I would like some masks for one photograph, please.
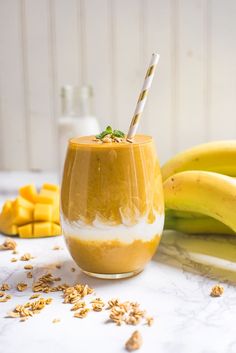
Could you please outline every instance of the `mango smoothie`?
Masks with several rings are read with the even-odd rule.
[[[141,271],[154,254],[159,243],[164,223],[164,206],[161,174],[152,137],[144,135],[137,135],[131,144],[125,140],[119,143],[114,142],[106,143],[98,142],[93,136],[89,136],[70,139],[64,169],[61,194],[61,222],[68,248],[74,260],[84,272],[94,276],[105,278],[118,278],[131,276]]]

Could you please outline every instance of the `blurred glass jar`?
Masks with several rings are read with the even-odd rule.
[[[63,168],[68,142],[69,139],[73,137],[77,137],[85,135],[95,135],[99,133],[100,129],[99,124],[97,118],[93,114],[92,108],[93,90],[91,86],[87,85],[81,87],[70,85],[66,85],[61,88],[61,115],[58,120],[58,134],[59,150],[58,148],[59,156],[59,172],[61,176]]]

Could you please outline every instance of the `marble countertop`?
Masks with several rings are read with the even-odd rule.
[[[124,344],[134,330],[138,329],[143,337],[143,346],[136,352],[145,353],[236,353],[235,327],[236,323],[236,238],[229,236],[192,236],[170,231],[164,232],[160,247],[151,262],[141,274],[130,279],[109,281],[87,277],[76,267],[67,250],[62,236],[42,239],[16,239],[19,254],[13,256],[12,251],[0,251],[0,283],[7,282],[11,287],[7,293],[12,294],[12,299],[5,303],[0,303],[0,353],[26,353],[30,352],[85,353],[101,352],[106,353],[125,353]],[[138,301],[154,319],[152,327],[142,324],[135,326],[124,325],[120,326],[107,322],[108,314],[106,310],[99,313],[92,312],[83,320],[74,318],[69,305],[63,303],[61,292],[44,294],[43,297],[53,297],[53,302],[36,315],[24,322],[11,318],[5,318],[6,314],[18,304],[25,303],[32,293],[31,284],[39,276],[49,271],[61,277],[63,282],[70,284],[78,282],[88,284],[94,288],[97,296],[107,300],[113,297],[118,297],[122,300]],[[0,173],[0,202],[16,192],[18,186],[33,180],[39,185],[43,180],[55,181],[55,174]],[[209,294],[212,286],[221,282],[225,289],[223,296],[218,298],[212,298]],[[27,262],[20,261],[10,262],[12,256],[17,258],[29,251],[35,258]],[[29,288],[23,292],[16,291],[16,284],[21,281],[27,281]],[[24,264],[33,264],[33,279],[27,279]],[[53,250],[53,246],[61,246],[61,250]],[[6,238],[0,234],[0,244]],[[56,318],[61,320],[57,323],[51,323]],[[61,269],[56,269],[56,264],[61,264]],[[75,272],[70,271],[72,267],[76,268]]]

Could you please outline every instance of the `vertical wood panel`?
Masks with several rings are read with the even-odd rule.
[[[53,0],[53,8],[55,19],[55,39],[56,61],[55,63],[57,75],[57,82],[58,94],[61,86],[67,84],[78,85],[81,81],[80,39],[79,22],[78,24],[79,18],[78,12],[79,2],[76,0],[70,0],[66,1],[62,0]]]
[[[149,56],[153,52],[157,51],[160,55],[160,59],[147,103],[147,113],[148,118],[147,125],[147,132],[152,135],[153,135],[157,143],[159,157],[162,162],[169,158],[172,152],[173,137],[172,134],[172,107],[173,101],[172,92],[172,88],[174,77],[172,74],[172,61],[173,59],[172,44],[171,1],[166,1],[158,0],[154,2],[153,0],[148,0],[145,4],[147,7],[147,19],[146,23],[147,29],[147,52]]]
[[[0,11],[0,50],[1,54],[0,65],[0,91],[1,96],[0,141],[0,169],[16,169],[20,170],[28,168],[27,158],[26,118],[24,100],[24,81],[23,68],[21,26],[21,13],[20,2],[17,0],[5,0],[1,2]]]
[[[28,77],[29,131],[30,147],[30,169],[46,169],[50,170],[56,168],[55,137],[55,120],[53,108],[53,96],[52,92],[53,86],[53,82],[52,61],[50,45],[50,29],[49,2],[46,0],[36,1],[38,0],[24,0],[24,14],[23,18],[26,34],[26,50]]]
[[[205,103],[206,70],[206,31],[205,24],[206,0],[180,0],[179,4],[178,55],[178,75],[177,98],[178,104],[176,130],[176,147],[178,151],[199,143],[204,142],[206,136]]]
[[[211,38],[210,59],[210,65],[211,89],[209,98],[211,103],[210,110],[210,139],[227,139],[236,137],[236,121],[235,117],[236,111],[236,60],[235,62],[236,52],[236,1],[232,0],[222,1],[218,0],[210,1],[211,7],[211,23],[210,34]]]
[[[99,119],[101,127],[105,127],[105,125],[113,123],[112,113],[113,109],[112,105],[112,101],[111,60],[111,46],[110,44],[111,40],[109,16],[110,16],[108,0],[84,0],[85,21],[84,40],[86,44],[84,49],[85,51],[86,65],[85,82],[92,85],[94,89],[94,110]]]
[[[140,66],[140,16],[141,0],[131,0],[127,1],[123,0],[113,0],[114,8],[114,27],[115,63],[115,74],[116,76],[115,81],[117,86],[116,89],[116,106],[117,110],[116,114],[117,118],[117,127],[127,132],[141,88],[143,79],[143,70]]]

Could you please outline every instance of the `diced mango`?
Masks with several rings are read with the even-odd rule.
[[[19,189],[19,194],[23,197],[29,201],[34,203],[35,202],[36,194],[37,196],[37,191],[34,184],[31,184],[24,186]]]
[[[36,196],[36,203],[54,204],[55,205],[59,203],[59,197],[58,193],[55,192],[50,190],[41,189],[40,193]]]
[[[18,228],[19,236],[22,238],[32,238],[33,236],[33,224],[31,223],[29,224],[28,224],[21,226]]]
[[[55,205],[57,206],[54,206],[52,214],[52,221],[55,223],[60,224],[60,216],[59,209],[59,205]]]
[[[0,214],[0,232],[10,235],[15,235],[19,234],[20,237],[25,238],[39,237],[60,235],[61,231],[59,213],[59,188],[57,185],[45,183],[38,194],[35,187],[32,183],[19,189],[19,196],[14,201],[8,200],[5,203]]]
[[[24,208],[25,207],[17,207],[12,209],[12,224],[21,225],[29,223],[33,220],[33,214],[32,210]]]
[[[18,233],[18,227],[16,225],[5,223],[6,224],[1,224],[0,228],[0,232],[7,235],[17,235]]]
[[[59,235],[61,234],[61,227],[57,224],[50,222],[34,222],[29,224],[21,226],[18,228],[19,236],[22,238],[28,238],[47,237]]]
[[[17,208],[18,207],[23,207],[27,209],[33,210],[34,206],[34,203],[33,203],[29,201],[25,198],[21,196],[19,196],[13,201],[12,206]]]
[[[34,222],[33,227],[33,232],[35,237],[39,237],[50,236],[51,234],[51,222]]]
[[[62,231],[60,225],[52,223],[52,225],[51,234],[56,236],[57,235],[63,234],[62,233]]]
[[[42,186],[42,189],[50,190],[52,191],[59,192],[59,186],[55,184],[44,183]]]
[[[12,207],[12,205],[13,201],[7,200],[4,204],[2,208],[2,212],[3,214],[7,214]]]
[[[53,206],[49,204],[43,204],[37,203],[36,205],[35,203],[34,213],[34,217],[33,215],[34,221],[52,221]]]

